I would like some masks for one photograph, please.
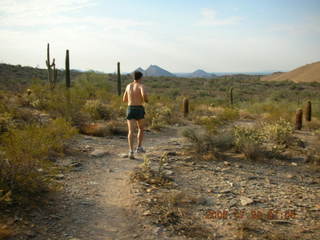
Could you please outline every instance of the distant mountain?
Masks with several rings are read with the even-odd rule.
[[[144,71],[145,76],[160,76],[175,77],[175,75],[164,69],[159,67],[160,66],[154,65],[150,65],[145,71],[145,73]]]
[[[320,62],[316,62],[314,63],[308,64],[295,69],[289,72],[282,73],[280,72],[273,73],[273,74],[262,77],[261,80],[266,81],[275,81],[290,80],[296,82],[320,82]]]
[[[204,70],[199,69],[190,74],[190,77],[193,78],[210,78],[214,76],[215,76],[215,74],[211,74],[204,71]]]
[[[199,69],[191,73],[175,73],[178,77],[193,78],[212,78],[217,76],[213,73],[208,73],[201,69]]]

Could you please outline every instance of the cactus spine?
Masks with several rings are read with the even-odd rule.
[[[230,105],[233,106],[233,87],[231,87],[229,91],[229,95]]]
[[[70,70],[69,54],[69,50],[66,50],[65,68],[65,72],[66,88],[68,88],[68,90],[71,86]]]
[[[122,95],[121,94],[121,81],[120,66],[120,62],[118,62],[117,65],[117,88],[118,96]]]
[[[301,130],[302,128],[303,112],[303,110],[302,109],[298,109],[296,113],[296,117],[295,128],[297,130]]]
[[[312,106],[311,101],[308,101],[307,103],[306,110],[305,115],[306,113],[305,120],[307,121],[311,121],[312,115]]]
[[[50,57],[50,46],[48,42],[47,44],[47,57],[46,64],[48,71],[48,79],[50,86],[50,87],[52,90],[55,86],[56,80],[54,76],[55,76],[55,61],[54,57],[52,62],[51,64]]]
[[[183,107],[184,117],[187,117],[189,113],[189,99],[188,98],[184,98],[183,101]]]

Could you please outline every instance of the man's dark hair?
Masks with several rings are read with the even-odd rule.
[[[134,74],[134,80],[138,80],[142,78],[143,74],[139,71],[135,71]]]

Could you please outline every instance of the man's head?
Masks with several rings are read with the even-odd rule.
[[[143,74],[139,71],[135,71],[134,74],[134,80],[138,81],[142,78]]]

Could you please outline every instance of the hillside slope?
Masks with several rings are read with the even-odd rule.
[[[320,82],[320,60],[319,62],[311,63],[295,69],[289,72],[281,73],[276,73],[262,77],[261,80],[266,81],[275,81],[290,80],[296,82]]]
[[[175,77],[175,75],[164,69],[156,65],[150,65],[145,71],[145,76],[160,76]]]

